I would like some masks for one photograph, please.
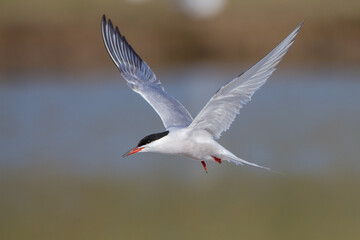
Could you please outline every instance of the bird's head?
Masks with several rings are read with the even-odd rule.
[[[166,132],[157,133],[149,135],[140,140],[137,146],[126,153],[121,157],[125,157],[141,151],[145,152],[146,151],[151,151],[152,145],[158,140],[162,138],[167,135],[168,135],[169,131],[164,131]]]

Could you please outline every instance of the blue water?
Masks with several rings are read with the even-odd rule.
[[[99,81],[72,81],[79,77],[63,76],[56,76],[57,80],[65,77],[65,81],[45,81],[17,84],[4,84],[0,86],[0,169],[16,169],[54,173],[81,174],[107,174],[115,176],[126,176],[134,174],[160,172],[186,176],[202,173],[200,163],[176,157],[157,154],[138,154],[122,160],[121,155],[136,145],[142,137],[151,133],[163,131],[162,123],[156,114],[141,97],[129,90],[123,80],[117,75],[103,75]],[[282,171],[297,174],[307,174],[346,171],[358,172],[360,168],[360,79],[357,73],[345,71],[320,72],[283,71],[275,74],[254,96],[252,101],[244,108],[228,132],[224,133],[219,141],[235,154],[244,159]],[[191,113],[195,116],[219,87],[232,78],[229,72],[213,72],[202,69],[182,69],[178,71],[166,72],[159,76],[168,92],[178,98]],[[235,165],[225,163],[220,166],[209,164],[209,170],[218,174],[225,174],[230,171],[234,172]],[[31,80],[37,76],[22,76]]]

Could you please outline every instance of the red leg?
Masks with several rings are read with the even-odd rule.
[[[207,169],[205,161],[201,161],[202,164],[204,169],[206,172],[207,174]]]
[[[214,160],[220,164],[222,163],[222,160],[221,159],[214,156],[213,155]]]

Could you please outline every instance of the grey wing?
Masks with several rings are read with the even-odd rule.
[[[220,88],[218,92],[214,95],[189,126],[189,128],[206,130],[215,138],[219,138],[222,132],[227,130],[235,119],[236,115],[239,114],[240,110],[246,103],[250,101],[252,96],[266,81],[275,70],[276,65],[280,62],[282,58],[286,53],[293,42],[302,24],[302,23],[275,48],[261,60],[245,72],[226,85]]]
[[[105,14],[102,19],[102,36],[107,50],[110,56],[131,89],[139,94],[151,105],[161,118],[166,129],[177,127],[187,127],[192,121],[192,117],[183,105],[177,100],[166,93],[161,85],[161,83],[145,62],[140,58],[128,43],[124,36],[121,35],[117,27],[114,29],[110,19],[107,22]]]

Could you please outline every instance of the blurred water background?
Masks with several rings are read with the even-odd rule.
[[[28,1],[0,1],[0,239],[300,239],[358,239],[360,235],[360,147],[360,69],[360,5],[358,1],[225,1],[187,1],[144,0],[130,1]],[[151,133],[163,131],[161,120],[142,98],[129,90],[105,51],[100,35],[100,20],[103,13],[112,19],[142,58],[150,65],[169,93],[181,101],[194,117],[216,90],[260,59],[305,19],[305,24],[293,46],[269,81],[255,94],[252,101],[244,108],[230,129],[219,141],[239,157],[271,168],[282,173],[281,175],[249,167],[241,167],[228,163],[208,165],[209,173],[205,174],[199,162],[172,156],[139,153],[124,159],[120,156],[136,145],[141,138]]]

